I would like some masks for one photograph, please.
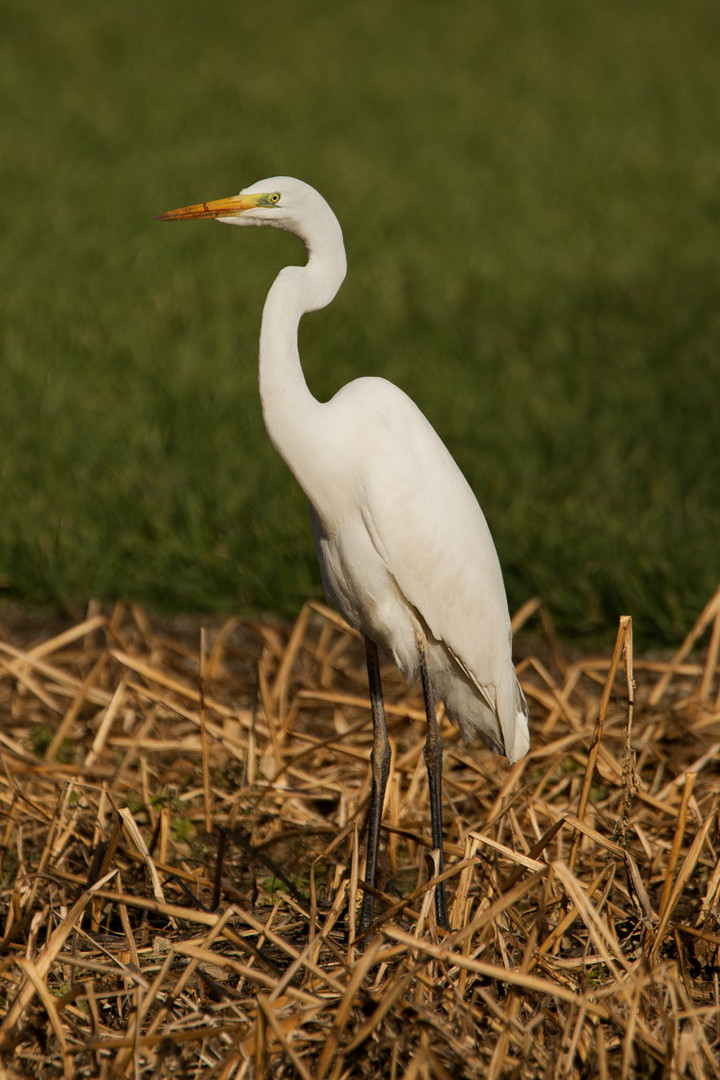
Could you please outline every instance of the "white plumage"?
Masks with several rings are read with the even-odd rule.
[[[329,305],[345,277],[346,261],[340,225],[326,201],[309,185],[289,177],[275,177],[250,186],[237,196],[168,212],[162,219],[214,217],[228,224],[274,226],[297,234],[308,249],[307,265],[282,269],[267,295],[260,338],[259,378],[264,420],[271,439],[308,497],[323,584],[327,597],[365,638],[373,709],[373,792],[371,798],[366,881],[374,889],[381,812],[390,758],[377,662],[377,647],[388,651],[408,681],[422,678],[428,722],[427,754],[434,846],[442,848],[440,780],[442,745],[435,720],[434,698],[442,700],[469,743],[479,738],[490,749],[515,761],[529,750],[527,707],[512,664],[510,620],[498,557],[483,514],[465,478],[431,425],[408,396],[385,379],[364,377],[351,382],[326,403],[317,402],[306,385],[298,353],[297,330],[302,314]],[[365,891],[360,926],[365,930],[373,916],[373,892]],[[438,922],[448,921],[444,888],[435,890]]]

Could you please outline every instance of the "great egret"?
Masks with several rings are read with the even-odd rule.
[[[330,401],[321,404],[308,390],[300,360],[296,335],[302,315],[330,304],[346,275],[346,257],[340,225],[330,206],[316,190],[295,178],[275,177],[257,183],[228,198],[189,206],[160,215],[161,220],[214,218],[226,224],[270,226],[295,233],[307,248],[307,264],[282,268],[270,289],[263,311],[259,350],[259,386],[265,424],[270,438],[308,497],[322,581],[328,599],[364,638],[372,711],[373,735],[364,896],[358,925],[362,932],[372,923],[381,818],[390,762],[390,748],[382,695],[378,646],[390,653],[408,682],[421,677],[428,732],[424,752],[429,782],[432,842],[442,872],[442,739],[436,717],[436,699],[440,699],[468,742],[477,739],[514,763],[529,749],[527,707],[512,664],[510,620],[499,561],[484,515],[458,466],[426,418],[404,392],[383,378],[361,377],[342,388]],[[434,889],[437,923],[448,926],[444,881]]]

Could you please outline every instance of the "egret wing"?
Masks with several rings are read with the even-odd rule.
[[[387,438],[382,471],[373,469],[366,475],[365,516],[375,546],[405,599],[420,615],[434,639],[445,643],[463,670],[479,688],[495,712],[497,708],[486,688],[496,684],[509,654],[510,621],[498,557],[485,518],[465,478],[431,425],[405,395],[398,438]]]

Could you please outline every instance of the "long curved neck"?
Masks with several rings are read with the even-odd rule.
[[[263,311],[259,352],[259,386],[265,425],[272,442],[291,469],[308,496],[312,500],[314,479],[321,467],[321,459],[325,452],[324,439],[325,430],[318,416],[323,407],[312,395],[306,383],[298,351],[298,326],[303,313],[324,308],[335,296],[345,276],[346,260],[340,227],[333,213],[329,213],[310,236],[301,236],[308,251],[308,263],[304,266],[288,266],[279,273],[269,291]]]

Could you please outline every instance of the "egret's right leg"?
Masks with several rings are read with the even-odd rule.
[[[377,645],[365,636],[365,644],[373,727],[373,742],[370,760],[371,764],[372,780],[367,833],[365,883],[375,888],[380,833],[384,799],[389,773],[391,754],[383,699]],[[374,910],[374,894],[369,890],[365,890],[363,897],[358,927],[360,933],[364,932],[373,920]]]
[[[428,778],[431,819],[431,831],[433,847],[438,851],[438,870],[441,875],[444,868],[442,806],[442,783],[443,739],[436,719],[435,704],[435,697],[430,679],[427,646],[424,636],[418,632],[416,636],[420,671],[426,713],[427,735],[423,753],[425,759]],[[435,897],[436,919],[439,926],[447,928],[449,924],[445,884],[442,880],[435,887]]]

